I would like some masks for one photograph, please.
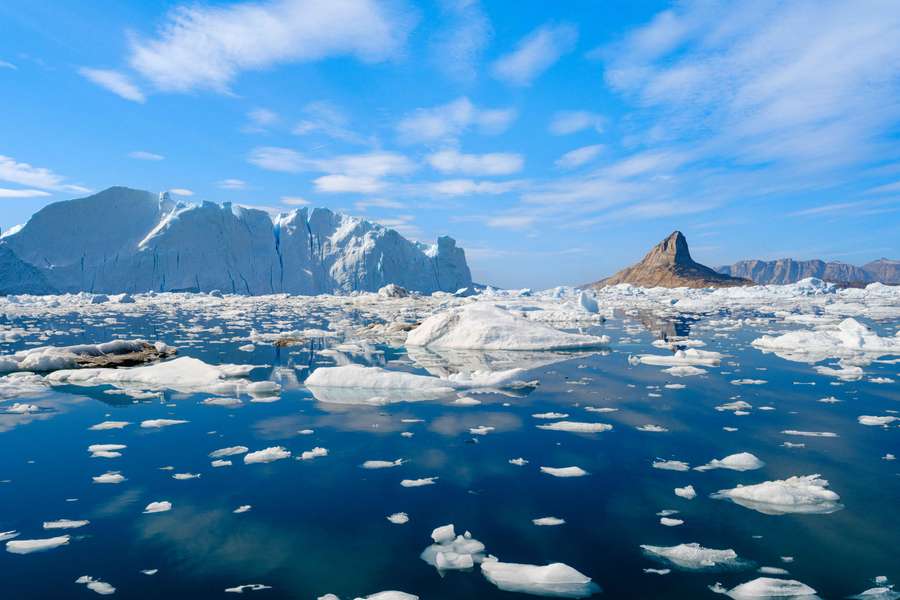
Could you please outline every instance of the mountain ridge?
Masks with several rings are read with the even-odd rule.
[[[123,187],[112,187],[91,196],[53,203],[38,211],[22,228],[1,238],[0,247],[5,249],[6,279],[12,281],[25,274],[35,290],[45,286],[59,292],[115,293],[149,291],[222,291],[247,294],[291,293],[308,295],[376,290],[390,282],[419,292],[452,291],[473,285],[464,252],[451,237],[440,237],[433,246],[407,240],[393,229],[323,208],[296,209],[274,216],[265,211],[231,204],[176,202],[165,192],[159,194]],[[16,294],[14,286],[0,282],[0,288]]]
[[[721,266],[716,269],[719,273],[751,279],[758,284],[785,284],[794,283],[804,278],[815,277],[826,281],[844,285],[861,285],[876,282],[892,285],[900,285],[900,261],[883,258],[858,266],[837,261],[824,261],[820,259],[800,260],[789,258],[782,258],[768,261],[751,259],[739,261],[730,265]]]
[[[626,283],[643,287],[689,287],[693,288],[716,287],[731,287],[753,284],[748,280],[729,276],[718,272],[693,260],[685,236],[677,229],[655,246],[637,263],[619,271],[613,275],[589,285],[593,287],[602,287]]]

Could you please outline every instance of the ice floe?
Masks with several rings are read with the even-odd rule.
[[[577,466],[561,467],[553,467],[541,466],[539,471],[555,477],[563,478],[580,477],[588,475],[589,473],[583,469]]]
[[[78,578],[74,583],[83,584],[89,589],[101,595],[110,595],[116,593],[116,588],[106,582],[95,579],[92,577],[84,575]]]
[[[144,514],[152,514],[156,513],[167,512],[171,510],[173,506],[171,502],[167,501],[156,501],[148,503],[144,510]]]
[[[542,566],[536,565],[502,562],[492,557],[488,557],[481,564],[481,571],[487,579],[501,590],[536,595],[569,598],[586,598],[600,591],[600,587],[589,578],[572,567],[562,563],[554,563]]]
[[[243,462],[246,464],[251,464],[268,463],[289,458],[292,452],[281,446],[273,446],[261,450],[248,453],[244,455]]]
[[[641,547],[648,556],[656,559],[660,559],[667,563],[683,569],[697,571],[701,570],[734,569],[744,568],[748,563],[739,559],[737,553],[731,549],[722,550],[702,547],[697,543],[684,543],[674,546],[663,546],[641,545]]]
[[[767,481],[759,484],[739,486],[735,488],[720,490],[710,496],[716,499],[727,499],[739,505],[768,515],[782,515],[792,513],[815,514],[826,514],[836,512],[842,508],[839,495],[828,488],[828,482],[817,474],[804,476],[794,476],[784,480]]]
[[[431,535],[434,542],[423,551],[420,556],[424,561],[441,571],[470,569],[476,564],[481,563],[484,558],[485,545],[474,538],[468,531],[460,535],[456,535],[453,524],[451,524],[434,529]]]
[[[15,554],[27,554],[46,551],[68,544],[70,540],[70,535],[64,535],[55,537],[40,539],[14,539],[6,542],[6,548],[7,552]]]
[[[781,600],[789,600],[796,599],[813,600],[817,598],[815,590],[804,583],[794,580],[780,579],[765,577],[760,577],[727,590],[718,584],[711,587],[712,590],[726,595],[736,600],[764,599]]]
[[[716,469],[725,469],[737,471],[747,471],[759,469],[765,466],[765,463],[751,453],[747,452],[742,452],[727,456],[721,459],[714,459],[702,466],[695,467],[695,470],[704,471]]]

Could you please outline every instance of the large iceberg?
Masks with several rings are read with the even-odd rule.
[[[609,343],[609,337],[569,333],[535,322],[489,303],[475,303],[435,314],[425,320],[407,335],[406,346],[412,346],[464,350],[468,349],[525,351],[573,349],[597,347]]]
[[[572,567],[562,563],[553,563],[544,566],[502,562],[490,556],[481,563],[481,571],[487,579],[501,590],[553,597],[576,598],[586,598],[599,591],[600,587],[589,578]]]
[[[762,483],[721,490],[711,496],[716,499],[728,499],[739,505],[770,515],[781,515],[790,513],[825,514],[836,512],[842,508],[839,495],[828,488],[828,481],[821,479],[818,474],[803,476],[794,476],[784,480],[767,481]]]
[[[89,197],[50,204],[36,213],[22,229],[4,237],[0,246],[0,271],[3,293],[42,293],[87,291],[99,293],[158,291],[221,291],[253,295],[275,293],[311,294],[377,290],[390,283],[420,292],[451,291],[473,285],[463,250],[450,237],[441,237],[434,246],[409,241],[392,229],[325,209],[298,209],[275,216],[261,210],[224,203],[191,204],[173,201],[167,193],[157,194],[115,186]]]

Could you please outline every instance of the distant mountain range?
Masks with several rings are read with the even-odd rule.
[[[368,221],[319,208],[294,210],[273,216],[264,211],[230,204],[174,202],[167,193],[159,194],[116,186],[89,197],[50,204],[36,213],[24,226],[5,232],[0,239],[0,294],[77,292],[110,293],[158,291],[213,291],[244,294],[294,293],[307,295],[338,292],[375,291],[389,282],[419,292],[454,291],[473,285],[464,252],[451,237],[440,237],[434,246],[410,241],[396,231]]]
[[[718,267],[717,271],[722,274],[749,279],[759,284],[789,284],[811,276],[827,281],[847,285],[862,285],[875,282],[896,285],[900,284],[900,260],[893,260],[885,258],[870,262],[862,266],[856,266],[840,262],[827,262],[820,260],[812,260],[800,261],[788,258],[769,261],[755,260],[743,260],[730,265]]]

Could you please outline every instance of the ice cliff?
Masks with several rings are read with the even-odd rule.
[[[153,291],[220,291],[244,294],[292,293],[297,294],[343,293],[355,291],[375,291],[390,282],[418,292],[451,291],[473,285],[464,252],[451,237],[441,237],[434,246],[410,241],[392,229],[325,209],[300,209],[273,216],[264,211],[230,204],[174,202],[166,193],[158,194],[116,186],[89,197],[54,203],[40,210],[19,231],[5,235],[0,243],[0,289],[4,293],[92,292],[105,293]]]

